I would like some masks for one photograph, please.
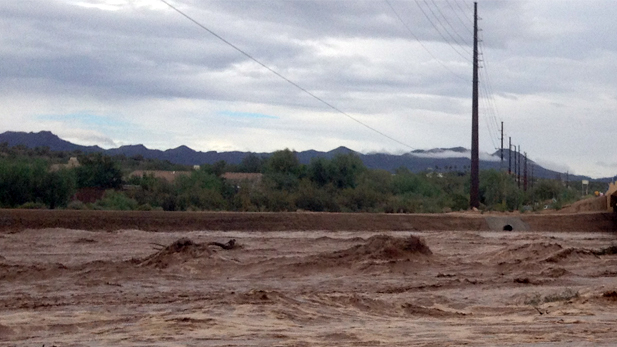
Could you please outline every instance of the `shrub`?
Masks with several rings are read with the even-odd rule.
[[[126,196],[125,194],[111,190],[107,190],[103,198],[94,204],[95,209],[114,210],[135,210],[138,205],[137,201]]]
[[[19,208],[24,209],[47,209],[47,207],[45,204],[38,202],[27,202],[19,206]]]
[[[74,210],[87,210],[88,208],[88,206],[82,202],[78,200],[74,200],[70,202],[69,202],[67,206],[67,209]]]
[[[146,203],[146,204],[139,205],[137,208],[138,211],[151,211],[153,209],[151,205]]]

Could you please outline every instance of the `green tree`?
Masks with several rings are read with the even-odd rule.
[[[259,156],[253,153],[249,153],[248,155],[244,157],[239,165],[238,170],[239,172],[252,173],[258,173],[262,172],[264,160]]]
[[[75,192],[76,181],[73,170],[68,170],[64,169],[59,171],[46,173],[43,177],[40,188],[38,190],[41,199],[50,209],[54,209],[58,207],[63,207],[67,205],[71,197]]]
[[[328,184],[333,182],[333,168],[330,160],[322,157],[312,158],[307,170],[309,179],[314,183],[320,187],[322,187]]]
[[[322,211],[337,212],[341,210],[335,200],[336,193],[334,187],[330,184],[321,188],[307,178],[301,180],[298,191],[295,198],[295,204],[297,208],[310,211]]]
[[[295,153],[288,149],[276,151],[266,160],[265,165],[265,169],[266,173],[282,173],[286,174],[299,175],[301,170],[300,163]]]
[[[225,187],[221,178],[214,173],[209,172],[209,168],[204,168],[194,171],[189,176],[181,176],[176,179],[175,185],[177,193],[177,203],[176,208],[180,210],[194,209],[199,210],[218,210],[225,209],[227,206],[222,194]]]
[[[264,178],[265,184],[268,189],[291,192],[295,191],[298,187],[300,178],[301,178],[303,169],[298,160],[295,153],[287,149],[275,152],[265,161]]]
[[[76,168],[76,179],[78,188],[90,187],[94,187],[106,189],[117,189],[121,187],[122,183],[122,172],[112,158],[99,153],[95,153],[80,158],[80,166]]]
[[[350,153],[348,154],[339,154],[334,157],[331,162],[332,172],[332,183],[337,187],[342,189],[349,188],[353,188],[357,185],[357,180],[360,174],[366,171],[366,168],[360,158],[356,154]]]

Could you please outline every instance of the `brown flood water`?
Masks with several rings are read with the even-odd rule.
[[[0,346],[262,346],[600,346],[617,345],[617,255],[599,255],[597,251],[617,243],[614,233],[488,232],[363,232],[301,231],[285,232],[229,231],[149,232],[133,230],[102,232],[62,229],[28,229],[0,235]],[[213,241],[226,242],[233,237],[239,247],[229,250],[204,244]],[[430,250],[407,246],[410,234],[421,237]],[[181,238],[188,238],[198,244],[160,250]]]

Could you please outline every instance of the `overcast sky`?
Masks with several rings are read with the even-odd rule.
[[[461,146],[470,148],[472,76],[473,2],[468,0],[368,1],[347,0],[241,1],[169,0],[172,5],[264,65],[313,95],[305,93],[158,0],[24,0],[0,2],[0,132],[49,130],[70,142],[107,148],[140,143],[157,150],[185,145],[200,151],[269,151],[284,149],[328,151],[342,145],[360,152],[404,153],[411,150]],[[598,177],[617,175],[617,152],[613,141],[617,99],[617,7],[613,1],[478,1],[481,46],[480,95],[480,151],[491,153],[500,145],[499,123],[504,122],[506,147],[509,137],[533,160],[554,169]]]

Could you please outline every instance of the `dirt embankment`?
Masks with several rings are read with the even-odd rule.
[[[280,213],[208,212],[118,211],[31,210],[14,210],[0,210],[0,232],[15,230],[53,228],[64,228],[86,230],[112,230],[135,229],[149,231],[185,231],[190,230],[253,231],[314,230],[371,231],[396,230],[419,231],[433,230],[478,231],[501,230],[502,226],[494,221],[503,219],[504,225],[514,218],[526,224],[526,230],[537,231],[549,230],[554,231],[615,231],[615,214],[603,212],[593,212],[570,214],[501,214],[484,213],[409,214],[335,213],[302,213],[298,212]]]

